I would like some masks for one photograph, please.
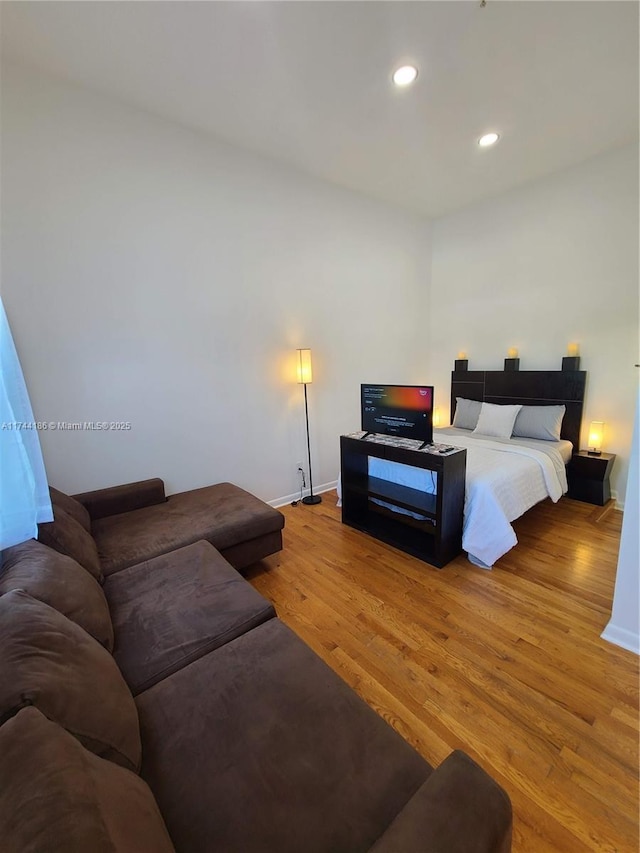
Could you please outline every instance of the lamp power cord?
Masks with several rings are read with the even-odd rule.
[[[300,467],[298,467],[298,471],[300,474],[300,495],[299,499],[291,501],[291,506],[295,507],[302,502],[303,493],[303,489],[306,488],[306,480],[304,470]]]

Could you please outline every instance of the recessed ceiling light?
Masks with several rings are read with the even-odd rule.
[[[407,86],[414,82],[418,75],[418,71],[416,67],[409,65],[398,68],[394,73],[392,77],[394,83],[398,86]]]
[[[498,133],[492,132],[484,135],[478,140],[478,144],[483,147],[491,146],[497,142],[499,137]]]

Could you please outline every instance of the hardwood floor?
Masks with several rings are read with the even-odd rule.
[[[514,808],[514,853],[593,851],[638,852],[638,657],[599,638],[610,617],[622,513],[608,512],[596,523],[592,506],[563,498],[557,505],[544,501],[515,523],[519,544],[489,572],[473,567],[463,555],[440,571],[341,524],[335,492],[324,494],[322,505],[286,507],[285,550],[252,569],[248,579],[276,606],[279,616],[432,764],[439,764],[455,747],[467,751],[509,792]]]

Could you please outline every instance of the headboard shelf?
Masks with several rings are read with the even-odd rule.
[[[504,405],[566,405],[566,412],[562,423],[561,437],[572,442],[575,452],[579,451],[581,425],[586,385],[586,371],[571,370],[559,371],[453,371],[451,375],[451,417],[453,421],[457,397]]]

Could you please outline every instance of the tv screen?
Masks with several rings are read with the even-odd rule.
[[[362,431],[414,439],[431,444],[433,438],[432,420],[434,393],[433,386],[411,386],[362,384],[361,389],[361,397]]]

